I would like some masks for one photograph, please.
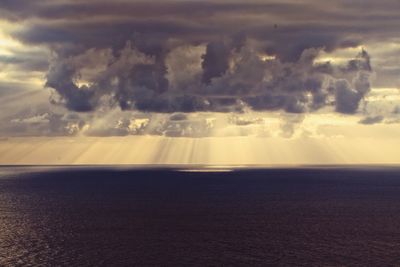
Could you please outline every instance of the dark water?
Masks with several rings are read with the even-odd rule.
[[[0,266],[207,266],[400,266],[400,169],[351,169],[329,168],[235,171],[228,173],[190,173],[171,170],[137,170],[75,169],[68,171],[40,171],[22,174],[15,170],[2,168],[0,183]]]

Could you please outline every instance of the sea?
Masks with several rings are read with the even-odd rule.
[[[400,266],[400,168],[395,166],[301,166],[297,167],[227,166],[122,166],[2,166],[0,170],[0,266]]]

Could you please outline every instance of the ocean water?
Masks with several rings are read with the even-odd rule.
[[[220,169],[210,173],[176,169],[118,169],[110,167],[98,168],[30,168],[2,167],[0,171],[0,266],[400,266],[400,168],[333,168],[241,169],[225,172]]]

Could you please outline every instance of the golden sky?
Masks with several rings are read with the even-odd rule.
[[[400,164],[398,153],[400,142],[399,138],[392,138],[380,139],[363,137],[359,138],[344,138],[340,137],[324,138],[300,138],[290,139],[276,137],[272,138],[254,137],[174,138],[151,136],[131,136],[127,137],[112,137],[102,138],[94,137],[70,138],[66,137],[48,138],[12,138],[0,141],[0,163],[5,164],[55,164],[124,164],[135,165],[158,164],[192,164],[230,166],[228,165],[244,166],[253,164],[266,166],[287,165],[304,165],[359,164]]]

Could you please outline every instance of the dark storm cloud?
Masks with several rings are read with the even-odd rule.
[[[355,113],[366,94],[370,91],[372,67],[369,55],[364,51],[344,65],[338,66],[327,63],[314,63],[319,52],[357,46],[372,40],[391,40],[400,33],[398,12],[400,5],[398,1],[354,1],[333,1],[329,3],[309,0],[292,2],[262,1],[241,2],[237,1],[117,1],[112,3],[98,0],[84,1],[69,1],[1,0],[0,5],[0,15],[25,26],[10,33],[16,38],[27,44],[47,46],[53,53],[47,77],[47,86],[55,89],[59,96],[52,101],[63,104],[70,110],[83,112],[92,111],[104,104],[118,106],[123,110],[134,109],[153,112],[239,111],[248,106],[255,110],[284,110],[290,113],[302,113],[333,105],[339,113]],[[107,53],[107,59],[90,65],[87,57],[96,58],[96,54]],[[182,47],[190,47],[184,58],[180,52]],[[263,60],[262,55],[275,55],[274,60]],[[204,50],[196,58],[190,57],[200,49]],[[86,77],[91,68],[98,71]],[[173,60],[180,63],[180,68],[172,64]],[[179,76],[180,71],[185,71],[185,77]],[[179,61],[172,57],[183,57]]]
[[[95,92],[91,89],[85,86],[78,87],[74,82],[74,75],[76,74],[75,70],[71,67],[65,64],[59,64],[55,66],[52,66],[48,73],[46,86],[56,89],[65,102],[66,107],[71,110],[83,112],[93,110],[96,104],[96,99],[94,98]]]
[[[64,19],[85,18],[91,16],[99,17],[104,16],[122,17],[127,16],[142,17],[146,18],[150,17],[177,16],[189,18],[195,18],[215,16],[219,16],[222,14],[235,14],[240,13],[245,15],[254,14],[276,13],[285,15],[306,17],[312,15],[328,18],[333,15],[320,9],[314,8],[312,4],[298,3],[288,3],[268,1],[249,1],[245,2],[235,1],[181,1],[177,0],[173,1],[154,1],[152,4],[147,1],[114,1],[111,3],[107,1],[96,0],[88,1],[60,1],[56,2],[47,0],[2,0],[2,13],[7,14],[12,18],[22,20],[30,18],[57,19]],[[299,9],[303,10],[302,15],[298,13]],[[316,11],[320,12],[318,15]]]
[[[207,49],[205,54],[203,57],[203,61],[202,65],[203,69],[203,83],[210,84],[213,78],[222,76],[228,70],[229,66],[230,51],[223,43],[219,42],[215,42],[207,44]]]
[[[256,110],[277,110],[282,109],[290,113],[302,113],[320,108],[328,104],[330,95],[335,96],[336,111],[343,113],[356,113],[360,102],[370,90],[370,83],[369,56],[364,50],[352,62],[350,70],[347,65],[342,67],[330,66],[325,69],[313,63],[320,50],[304,50],[299,61],[291,63],[284,63],[278,60],[263,61],[248,46],[244,47],[238,52],[232,52],[231,60],[237,62],[228,68],[225,64],[212,64],[208,66],[203,65],[203,77],[198,86],[189,91],[180,88],[179,84],[170,87],[165,75],[167,71],[163,60],[161,64],[156,57],[147,55],[128,44],[121,53],[115,57],[111,56],[105,70],[92,80],[90,84],[79,85],[76,81],[80,76],[79,71],[85,64],[86,56],[66,59],[54,59],[47,76],[47,86],[55,89],[61,97],[60,101],[64,103],[71,110],[84,112],[94,110],[104,99],[108,97],[109,103],[120,106],[122,110],[137,109],[143,111],[170,112],[219,111],[238,111],[247,105]],[[206,55],[219,58],[212,61],[217,63],[221,54],[209,53],[207,48]],[[209,81],[204,82],[204,73],[210,74]],[[193,80],[194,85],[199,81]]]

